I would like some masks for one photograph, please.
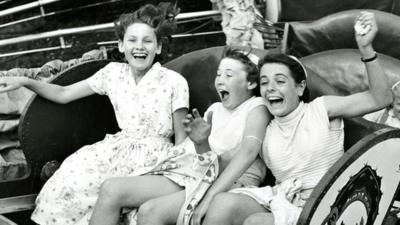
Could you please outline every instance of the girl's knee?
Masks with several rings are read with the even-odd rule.
[[[235,198],[236,194],[229,193],[227,192],[222,192],[224,193],[220,193],[215,196],[211,204],[210,210],[211,209],[215,208],[215,210],[220,210],[222,209],[227,210],[225,209],[232,210],[235,206],[235,205],[239,203]]]
[[[232,221],[231,220],[232,214],[234,213],[236,204],[240,204],[240,202],[237,202],[233,194],[229,193],[218,193],[214,198],[207,212],[204,222],[204,224],[222,224],[222,222]]]
[[[124,193],[122,193],[120,188],[118,187],[121,187],[118,181],[119,180],[113,179],[115,178],[111,178],[106,180],[101,184],[100,188],[99,199],[111,201],[117,201],[122,198],[123,198]]]
[[[162,219],[159,213],[158,214],[157,205],[151,200],[144,203],[139,207],[137,216],[138,222],[138,224],[146,225],[155,224],[164,224],[162,221]]]

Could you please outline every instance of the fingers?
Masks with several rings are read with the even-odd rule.
[[[201,118],[201,116],[199,112],[195,107],[192,111],[193,115],[195,119],[200,118]]]
[[[201,225],[201,220],[202,218],[201,213],[197,212],[198,211],[195,211],[192,217],[191,224],[192,225]]]
[[[16,90],[16,88],[10,85],[0,84],[0,93],[2,93],[14,90],[15,88]]]
[[[370,28],[376,27],[376,22],[374,13],[369,12],[365,11],[362,11],[356,18],[355,22],[356,26],[358,22],[360,26],[361,24],[361,27],[366,28],[369,26],[371,26]]]

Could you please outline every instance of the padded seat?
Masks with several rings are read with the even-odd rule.
[[[361,10],[349,10],[327,16],[312,22],[290,22],[290,29],[288,39],[288,46],[291,54],[301,57],[328,50],[337,49],[343,49],[347,48],[354,49],[358,49],[354,37],[354,31],[353,27],[355,18]],[[367,10],[375,13],[379,29],[379,31],[374,41],[374,46],[376,51],[395,58],[400,59],[400,17],[396,15],[376,10]]]
[[[301,60],[307,68],[309,70],[317,74],[325,80],[343,95],[364,91],[368,88],[368,79],[364,63],[360,59],[360,54],[358,50],[352,49],[338,49],[334,50],[331,50],[320,52],[301,58]],[[387,76],[391,85],[400,80],[400,60],[383,54],[379,54],[378,59]]]
[[[41,169],[46,162],[53,160],[61,161],[85,144],[89,144],[103,139],[106,133],[115,133],[118,129],[112,106],[106,97],[94,95],[65,105],[61,105],[53,103],[36,96],[31,99],[23,114],[19,129],[19,138],[30,167],[27,176],[13,182],[0,182],[0,199],[9,196],[38,193],[43,183],[39,176]],[[193,52],[182,56],[164,65],[179,72],[189,81],[191,108],[197,107],[201,113],[213,102],[218,100],[214,87],[214,78],[218,63],[223,51],[223,47],[214,47]],[[343,161],[337,162],[352,165],[351,160],[363,155],[370,148],[381,142],[400,138],[400,133],[390,130],[380,130],[383,126],[360,119],[345,120],[345,148],[350,149]],[[57,76],[52,82],[65,85],[90,77],[93,73],[106,65],[109,61],[91,61],[73,67]],[[325,94],[334,94],[338,93],[336,89],[330,85],[314,71],[310,70],[307,79],[312,98]],[[328,172],[329,182],[323,183],[321,188],[317,188],[314,200],[310,201],[308,208],[315,209],[319,204],[318,196],[323,196],[327,187],[335,181],[337,175],[341,173],[342,167],[337,166]],[[306,222],[314,211],[308,210],[302,217]],[[267,54],[266,50],[254,50],[254,53],[260,56]],[[324,208],[325,211],[330,212],[329,206]],[[383,143],[383,147],[388,146]]]

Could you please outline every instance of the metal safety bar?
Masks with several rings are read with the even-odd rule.
[[[28,35],[7,39],[0,40],[0,47],[3,46],[36,40],[48,38],[52,37],[56,37],[80,33],[85,33],[93,31],[112,29],[114,27],[114,23],[105,23],[103,24],[93,25],[74,28],[63,29],[35,34]],[[176,20],[181,20],[194,18],[208,16],[213,16],[220,15],[220,12],[217,10],[210,10],[208,11],[194,12],[177,14]]]
[[[39,0],[34,2],[33,2],[18,6],[8,9],[0,11],[0,17],[3,16],[9,15],[14,13],[24,11],[32,8],[39,7],[43,6],[44,5],[59,1],[62,1],[60,0]]]

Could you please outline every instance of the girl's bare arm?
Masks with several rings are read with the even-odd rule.
[[[392,102],[392,95],[387,78],[380,64],[378,59],[374,59],[375,55],[376,54],[372,46],[372,42],[378,30],[375,18],[373,13],[365,12],[360,14],[359,18],[365,26],[371,26],[369,31],[364,35],[356,34],[356,39],[361,55],[362,59],[372,59],[365,63],[367,73],[370,86],[369,90],[347,96],[325,96],[324,99],[329,118],[342,117],[351,117],[360,116],[370,112],[376,111],[385,107]]]
[[[90,87],[87,81],[85,80],[66,86],[62,86],[39,81],[38,81],[24,77],[0,77],[0,93],[15,90],[21,87],[25,87],[33,91],[42,97],[57,103],[61,103],[62,104],[70,102],[80,98],[85,97],[91,95],[95,93]]]

